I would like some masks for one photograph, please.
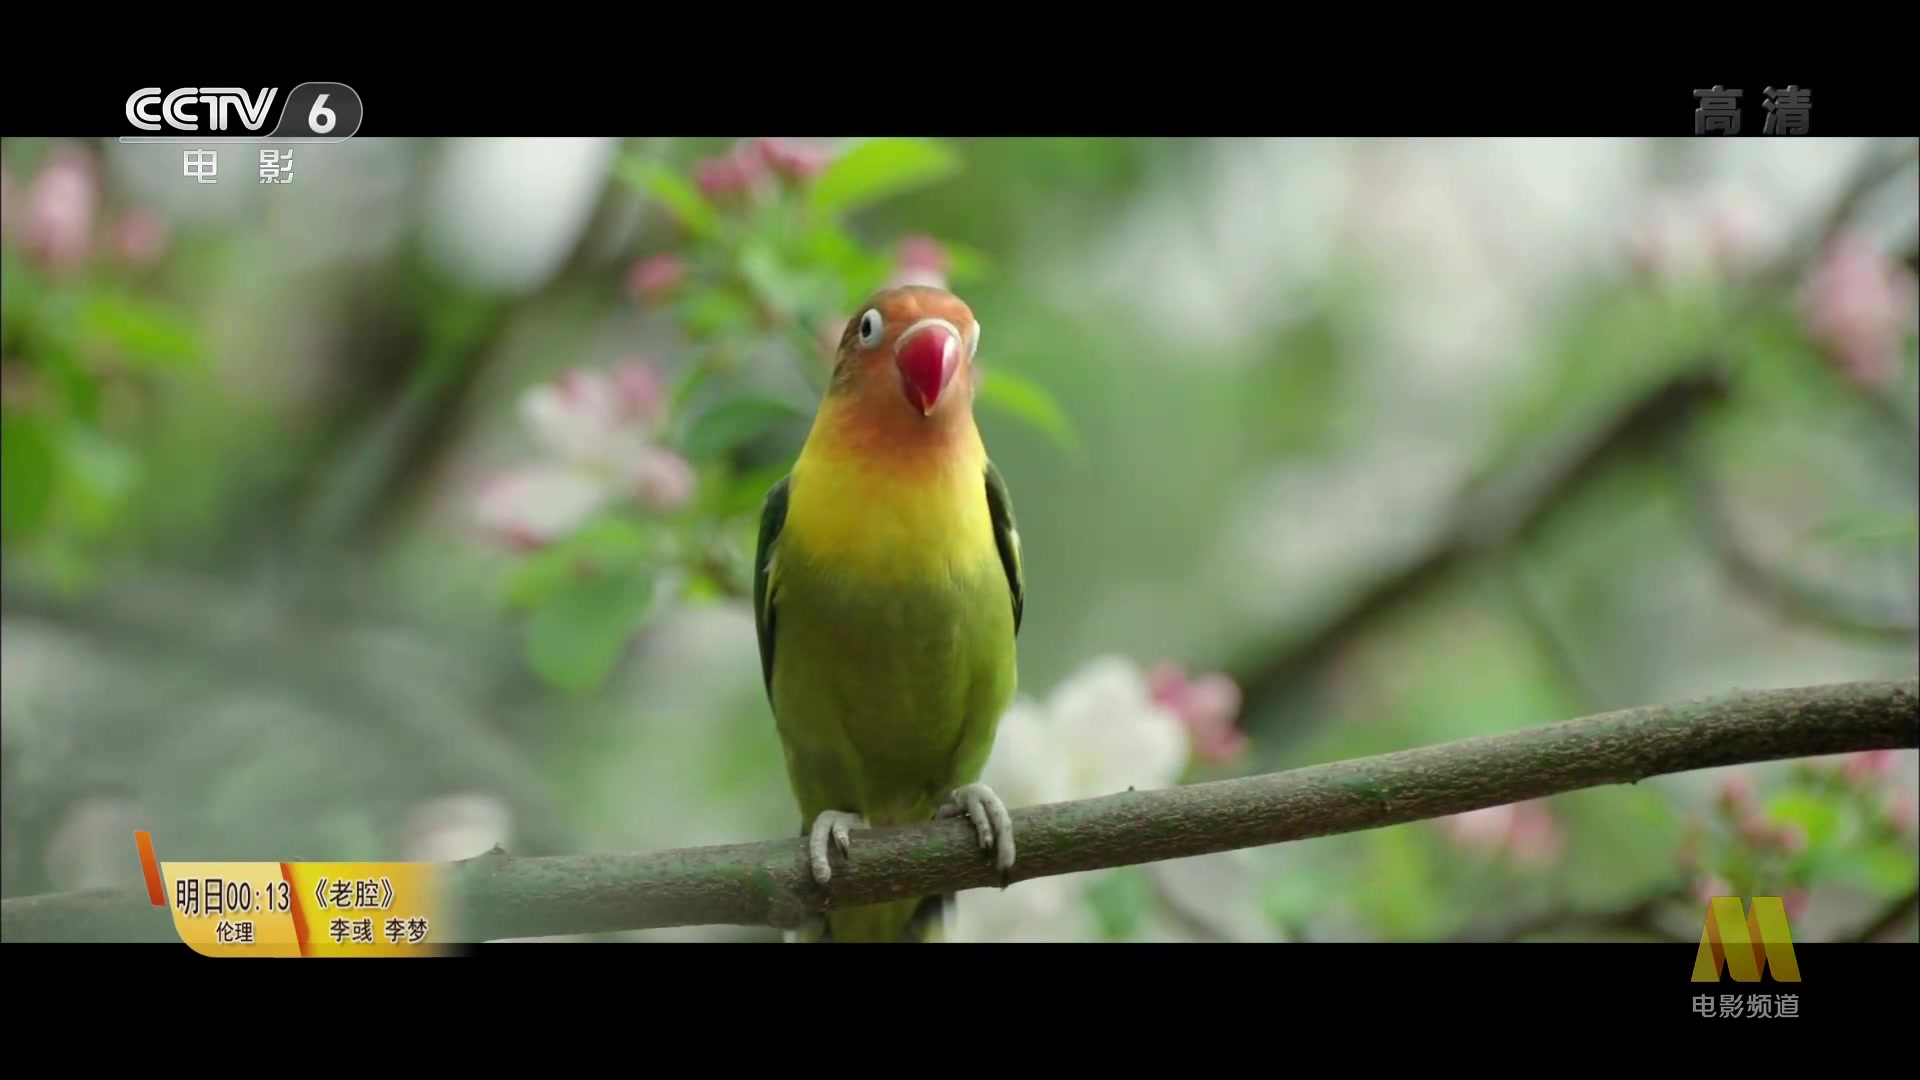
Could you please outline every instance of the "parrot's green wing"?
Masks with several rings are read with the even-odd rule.
[[[988,460],[985,469],[985,485],[996,545],[1007,579],[1012,600],[1015,633],[1018,634],[1024,609],[1024,575],[1020,544],[1011,497],[1003,478],[992,461]]]
[[[756,544],[753,593],[754,617],[765,687],[771,703],[771,683],[774,661],[774,633],[775,613],[773,603],[772,562],[774,548],[784,524],[787,511],[790,480],[790,475],[781,478],[769,489],[762,508]]]

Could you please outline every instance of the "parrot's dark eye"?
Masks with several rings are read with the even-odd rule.
[[[862,315],[859,325],[860,340],[863,346],[872,347],[878,343],[884,330],[884,321],[877,309],[870,309]]]

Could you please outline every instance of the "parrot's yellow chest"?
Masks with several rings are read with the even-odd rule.
[[[794,468],[785,532],[790,544],[829,561],[833,572],[874,585],[936,585],[998,564],[985,488],[983,455],[957,455],[954,459],[911,470],[890,468],[887,464],[798,462]]]
[[[984,458],[933,463],[912,470],[803,458],[792,472],[784,527],[772,557],[776,651],[771,692],[796,793],[807,816],[824,809],[853,809],[877,823],[926,820],[942,793],[979,775],[998,721],[1016,686],[1011,590],[998,556],[985,488]]]

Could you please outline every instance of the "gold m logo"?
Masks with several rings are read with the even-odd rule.
[[[1781,897],[1754,896],[1750,910],[1743,913],[1739,897],[1714,897],[1710,900],[1692,975],[1692,982],[1718,982],[1723,965],[1734,982],[1748,983],[1761,981],[1761,972],[1769,967],[1776,982],[1797,982],[1801,981],[1784,907]]]

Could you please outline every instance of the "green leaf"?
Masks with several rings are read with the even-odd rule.
[[[428,307],[428,344],[421,366],[436,386],[441,386],[460,373],[463,365],[473,361],[476,355],[473,347],[492,324],[499,307],[490,297],[460,292],[449,292]]]
[[[789,311],[801,298],[802,288],[795,274],[790,271],[773,245],[761,242],[749,242],[740,250],[737,266],[738,271],[758,297],[777,308]]]
[[[30,417],[10,415],[0,418],[0,527],[8,538],[18,538],[36,531],[44,518],[53,496],[57,474],[57,462],[53,441],[40,420]]]
[[[0,253],[0,280],[4,280],[5,288],[0,290],[0,320],[11,329],[29,316],[38,307],[43,290],[41,282],[32,265],[19,255],[15,245],[9,244]]]
[[[1847,885],[1890,897],[1911,888],[1915,873],[1915,860],[1910,850],[1882,844],[1839,852],[1825,868],[1835,884]]]
[[[719,212],[691,182],[684,177],[655,162],[629,158],[618,167],[621,178],[639,190],[650,194],[665,206],[688,231],[699,237],[709,236],[719,225]]]
[[[634,633],[640,628],[655,596],[651,566],[632,566],[613,573],[572,578],[536,610],[526,625],[524,643],[528,663],[543,679],[564,692],[579,693],[599,685],[616,666]]]
[[[1433,850],[1417,838],[1414,828],[1404,825],[1379,830],[1369,835],[1365,842],[1370,880],[1355,899],[1355,906],[1391,937],[1406,940],[1430,939],[1443,930],[1450,913],[1442,904],[1436,903],[1428,885],[1436,876]]]
[[[887,138],[868,140],[848,150],[819,174],[809,191],[811,209],[822,215],[846,214],[910,190],[940,181],[957,171],[961,163],[953,151],[934,141],[912,138]]]
[[[1841,811],[1831,802],[1805,792],[1785,792],[1773,799],[1769,805],[1769,816],[1777,822],[1798,824],[1805,830],[1809,848],[1817,850],[1831,843],[1839,834],[1842,823]]]
[[[789,316],[814,308],[840,306],[840,287],[837,279],[829,274],[797,268],[784,259],[774,247],[766,243],[752,242],[742,248],[737,265],[738,271],[759,299],[770,305],[783,315]]]
[[[791,471],[791,462],[783,462],[745,472],[733,479],[716,508],[717,515],[724,519],[750,513],[757,516],[772,485]]]
[[[80,310],[80,326],[87,342],[108,345],[122,361],[137,365],[168,367],[194,360],[198,355],[198,346],[192,328],[174,313],[133,296],[112,292],[101,292],[90,296]]]
[[[1813,530],[1807,538],[1809,543],[1837,545],[1897,544],[1910,546],[1920,534],[1920,517],[1910,511],[1866,510],[1857,512],[1835,514]]]
[[[73,350],[56,338],[43,342],[36,358],[41,361],[49,389],[59,401],[62,409],[70,419],[85,423],[94,423],[98,418],[102,396],[102,386],[98,377],[80,364]]]
[[[522,610],[536,607],[566,584],[576,574],[576,564],[569,553],[559,549],[548,549],[524,559],[508,574],[504,590],[504,599],[508,610]]]
[[[40,550],[37,559],[33,560],[37,573],[44,575],[48,583],[59,592],[72,595],[97,581],[98,567],[77,545],[65,542],[63,538],[55,538]]]
[[[80,528],[96,532],[104,531],[134,486],[144,465],[140,457],[127,448],[86,427],[74,426],[66,429],[61,456],[69,482],[65,490],[75,524]]]
[[[843,228],[835,222],[828,221],[815,224],[795,246],[796,254],[809,263],[841,273],[857,271],[865,272],[881,257],[868,250]]]
[[[1145,871],[1138,867],[1126,867],[1109,872],[1087,887],[1084,894],[1108,939],[1120,940],[1132,936],[1142,922],[1152,901],[1152,888]]]
[[[719,403],[695,418],[679,441],[679,449],[693,461],[710,460],[786,421],[804,418],[804,414],[788,403],[776,399],[760,397],[737,397]]]
[[[679,304],[679,315],[688,334],[698,340],[725,335],[730,331],[751,326],[756,318],[755,310],[747,300],[731,289],[720,287],[708,287],[691,293]]]
[[[650,537],[639,524],[625,517],[610,515],[594,519],[565,539],[524,559],[508,576],[504,598],[510,611],[538,606],[576,579],[609,570],[618,571],[643,563],[654,553]]]
[[[948,258],[948,277],[955,285],[982,279],[991,273],[992,265],[985,253],[973,248],[952,243],[942,242]]]
[[[823,291],[820,301],[829,311],[820,313],[823,319],[847,317],[844,310],[879,288],[893,272],[894,264],[891,254],[868,251],[836,225],[830,222],[818,225],[798,247],[798,257],[834,276],[838,287],[834,295],[829,296]]]
[[[998,368],[988,371],[982,368],[977,398],[980,403],[1007,413],[1034,426],[1050,437],[1063,450],[1070,453],[1077,452],[1079,446],[1077,434],[1066,416],[1043,387],[1021,375]]]
[[[681,602],[688,607],[704,606],[728,599],[728,593],[714,577],[702,571],[689,577],[682,588]]]
[[[1262,910],[1268,921],[1281,930],[1296,930],[1318,915],[1326,907],[1325,888],[1311,876],[1302,874],[1285,874],[1277,877],[1268,884],[1262,898]]]

